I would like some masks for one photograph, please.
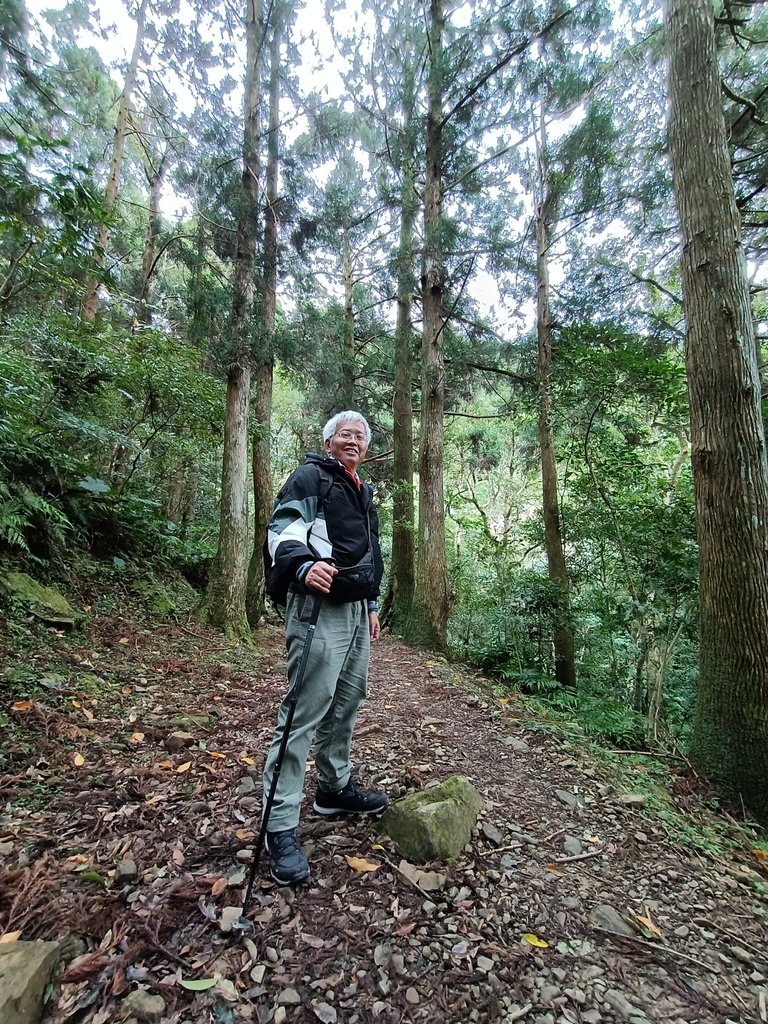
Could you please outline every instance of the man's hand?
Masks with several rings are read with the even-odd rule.
[[[377,612],[369,612],[369,621],[370,637],[373,642],[379,639],[381,629],[378,614]]]
[[[334,576],[338,573],[338,569],[327,561],[316,561],[307,573],[304,579],[304,583],[307,588],[324,593],[329,593]]]

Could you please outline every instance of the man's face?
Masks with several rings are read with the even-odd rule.
[[[348,471],[355,472],[358,466],[364,457],[367,450],[366,435],[365,429],[361,424],[354,422],[348,422],[342,424],[333,437],[325,442],[326,451],[343,464]]]

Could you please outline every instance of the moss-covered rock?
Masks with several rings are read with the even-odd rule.
[[[54,588],[45,586],[27,574],[20,572],[9,572],[0,577],[0,581],[12,599],[26,606],[32,614],[47,623],[72,626],[83,617],[82,613],[76,611],[62,594]]]
[[[131,580],[131,588],[144,602],[148,610],[164,617],[174,616],[185,617],[189,612],[197,600],[197,595],[193,588],[179,573],[169,570],[161,579],[147,572]]]
[[[449,863],[456,860],[468,842],[484,803],[483,799],[469,779],[463,776],[454,776],[441,784],[407,796],[393,803],[382,818],[380,824],[381,830],[391,837],[403,855],[413,862],[439,861]]]

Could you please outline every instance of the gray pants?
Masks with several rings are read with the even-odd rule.
[[[269,832],[297,827],[306,765],[313,737],[317,740],[315,762],[318,779],[324,789],[335,791],[344,787],[350,779],[350,745],[358,710],[367,693],[370,637],[366,602],[333,604],[323,599],[270,815]],[[315,595],[288,594],[285,625],[289,683],[293,687],[301,658]],[[279,709],[277,727],[266,759],[263,780],[265,802],[272,782],[272,773],[282,738],[289,705],[290,689]]]

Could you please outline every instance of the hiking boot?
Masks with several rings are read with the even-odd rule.
[[[389,801],[387,795],[381,791],[370,791],[359,788],[350,781],[340,790],[333,792],[324,790],[318,785],[313,807],[314,811],[322,815],[329,815],[345,813],[352,814],[379,815],[387,809]]]
[[[270,872],[274,880],[280,885],[287,885],[305,880],[309,877],[310,871],[308,862],[299,845],[296,828],[273,832],[268,832],[266,836],[266,847],[269,859]]]

